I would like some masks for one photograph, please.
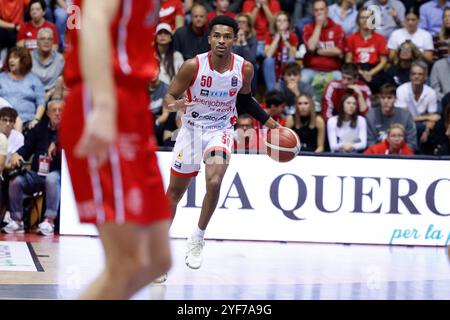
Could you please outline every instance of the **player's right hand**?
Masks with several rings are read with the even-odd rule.
[[[195,103],[191,101],[189,101],[185,98],[183,99],[179,99],[174,101],[176,102],[169,104],[168,103],[167,109],[168,107],[169,111],[177,111],[190,106],[194,105]]]

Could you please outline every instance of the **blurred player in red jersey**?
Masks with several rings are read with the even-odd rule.
[[[160,1],[124,0],[76,0],[74,4],[81,7],[81,29],[71,30],[65,77],[70,93],[67,98],[61,126],[61,141],[65,151],[81,222],[96,223],[105,252],[105,268],[101,275],[89,286],[80,298],[84,299],[126,299],[169,269],[171,262],[168,233],[170,213],[170,206],[165,194],[155,152],[156,146],[151,124],[153,120],[148,115],[148,98],[146,88],[149,82],[158,77],[159,65],[153,46]]]

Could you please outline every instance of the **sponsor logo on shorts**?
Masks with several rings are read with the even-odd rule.
[[[202,96],[208,97],[209,95],[209,90],[203,89],[201,89],[200,94]]]
[[[177,159],[182,160],[183,159],[183,155],[182,151],[180,151],[177,156]]]
[[[181,169],[182,165],[182,163],[178,161],[175,161],[174,163],[174,167],[178,169]]]
[[[237,87],[238,83],[238,78],[235,76],[233,76],[231,80],[231,86],[233,87]]]

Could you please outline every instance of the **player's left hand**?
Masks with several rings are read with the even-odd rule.
[[[96,158],[96,167],[99,168],[105,163],[108,158],[110,146],[114,143],[116,136],[116,114],[110,110],[107,110],[98,108],[94,108],[88,116],[82,136],[78,144],[75,149],[75,155],[81,158],[92,156]]]

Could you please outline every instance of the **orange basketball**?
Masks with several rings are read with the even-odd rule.
[[[297,134],[292,130],[288,128],[284,127],[279,127],[281,128],[272,129],[267,132],[267,137],[265,141],[265,145],[267,146],[267,154],[274,160],[280,162],[287,162],[295,158],[300,150],[300,140]]]

